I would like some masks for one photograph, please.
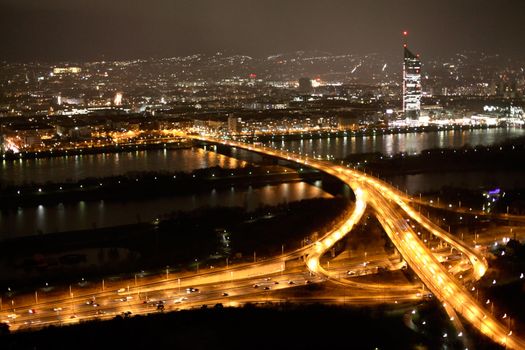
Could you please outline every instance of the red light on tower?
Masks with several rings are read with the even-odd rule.
[[[406,31],[403,31],[403,36],[407,36],[408,35],[408,31],[404,30]]]

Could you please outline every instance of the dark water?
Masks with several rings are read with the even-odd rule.
[[[160,150],[144,150],[132,152],[83,155],[11,161],[0,161],[0,181],[12,184],[19,184],[32,182],[41,183],[49,181],[75,181],[88,177],[103,177],[124,174],[129,172],[150,171],[190,172],[197,169],[218,166],[226,168],[234,168],[246,165],[246,162],[212,152],[207,152],[198,148],[173,150],[166,149]]]
[[[330,195],[319,188],[300,182],[244,190],[223,190],[187,196],[136,201],[118,202],[81,202],[63,205],[43,206],[0,212],[0,238],[34,234],[39,231],[46,233],[118,225],[151,220],[165,213],[177,210],[191,210],[199,207],[220,205],[243,206],[250,210],[262,205],[273,205],[282,202]],[[214,166],[229,168],[244,166],[250,161],[256,160],[257,156],[246,156],[243,151],[242,160],[195,148],[180,150],[151,150],[131,152],[61,157],[57,158],[23,160],[12,162],[4,161],[0,162],[0,181],[15,184],[30,182],[63,181],[75,181],[82,178],[96,176],[109,176],[140,171],[191,171],[196,169]],[[501,142],[507,139],[525,135],[525,129],[511,128],[464,131],[447,131],[427,133],[417,133],[363,137],[347,137],[312,140],[275,142],[271,143],[273,147],[305,152],[317,156],[341,158],[353,153],[381,152],[387,154],[406,152],[412,153],[434,147],[459,147],[465,145],[488,145]],[[392,181],[412,193],[416,193],[436,190],[444,186],[454,186],[471,188],[488,187],[525,187],[525,175],[520,173],[513,174],[498,172],[474,172],[470,173],[421,174],[396,177]]]
[[[502,142],[508,139],[525,135],[525,129],[519,128],[494,128],[492,129],[482,129],[459,131],[455,130],[423,133],[417,133],[395,134],[359,137],[351,137],[353,136],[333,138],[269,142],[269,145],[276,148],[303,152],[309,155],[325,157],[329,155],[337,159],[344,158],[352,154],[379,152],[384,154],[409,153],[418,153],[426,149],[435,148],[460,147],[466,145],[489,145]]]
[[[97,227],[103,227],[149,221],[164,214],[176,211],[188,211],[203,207],[228,206],[228,207],[241,206],[250,211],[262,206],[322,197],[328,198],[332,196],[322,190],[320,180],[313,185],[303,182],[286,183],[255,188],[250,187],[239,189],[233,187],[229,189],[213,190],[207,193],[170,197],[157,198],[122,202],[106,201],[93,201],[31,207],[20,208],[7,211],[0,211],[0,239],[35,234],[39,231],[45,233],[86,229]]]
[[[443,187],[455,187],[475,190],[478,189],[482,190],[497,188],[502,188],[506,190],[525,188],[525,172],[521,171],[469,171],[465,172],[456,172],[430,173],[396,176],[390,178],[393,184],[399,187],[399,189],[406,190],[411,194],[416,194],[421,193],[438,191]]]
[[[0,181],[15,184],[30,182],[42,183],[48,181],[75,181],[82,178],[108,176],[140,171],[182,171],[189,172],[196,169],[214,166],[233,168],[240,166],[245,166],[246,162],[212,152],[206,152],[200,148],[179,150],[148,150],[132,152],[71,156],[63,157],[0,162]],[[359,137],[346,137],[310,140],[274,142],[270,143],[273,147],[305,152],[311,155],[324,156],[331,155],[336,158],[342,158],[354,153],[381,152],[387,154],[393,154],[401,152],[415,153],[425,149],[439,147],[459,147],[467,144],[476,145],[480,144],[487,145],[501,142],[507,139],[525,135],[525,129],[515,128],[499,128],[495,129],[464,131],[448,131],[424,133],[416,133]]]

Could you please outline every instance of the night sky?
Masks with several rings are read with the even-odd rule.
[[[39,61],[107,59],[158,56],[173,56],[221,51],[259,56],[298,50],[320,50],[335,53],[365,53],[374,52],[390,54],[399,51],[402,30],[409,29],[411,46],[428,58],[456,53],[460,50],[479,50],[516,56],[525,56],[525,26],[522,19],[525,14],[525,1],[521,0],[360,0],[118,0],[0,0],[0,27],[1,39],[0,60],[17,61]]]

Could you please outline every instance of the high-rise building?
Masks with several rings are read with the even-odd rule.
[[[301,93],[308,93],[312,92],[313,88],[312,81],[310,78],[304,77],[299,79],[299,86],[298,88]]]
[[[227,122],[228,124],[228,130],[230,134],[235,134],[241,132],[242,120],[240,117],[236,117],[232,115],[230,115]]]
[[[418,55],[413,54],[408,48],[406,42],[404,45],[403,80],[403,112],[406,118],[414,120],[420,117],[422,89],[421,86],[421,62]],[[403,32],[405,38],[408,32]]]
[[[122,101],[123,95],[121,92],[117,92],[115,95],[114,100],[114,102],[113,100],[115,106],[120,106],[122,105]]]

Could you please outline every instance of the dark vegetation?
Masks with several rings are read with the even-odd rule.
[[[304,238],[323,233],[350,205],[347,198],[338,197],[330,199],[319,198],[288,203],[273,207],[264,207],[248,213],[241,207],[231,208],[225,207],[205,208],[189,212],[179,212],[168,215],[157,223],[147,223],[74,232],[41,235],[5,240],[0,243],[0,256],[9,269],[21,269],[38,279],[38,283],[56,280],[63,281],[69,278],[78,277],[80,272],[85,277],[137,271],[152,268],[162,268],[167,265],[181,268],[184,264],[197,258],[201,263],[201,269],[211,265],[224,264],[225,258],[229,257],[231,263],[253,260],[253,251],[260,259],[281,253],[282,244],[289,250],[299,247]],[[88,249],[104,249],[126,248],[130,252],[117,262],[80,268],[74,264],[62,264],[46,256],[62,254],[77,250]],[[3,280],[3,285],[18,285],[35,282],[17,275],[16,280]],[[226,247],[221,237],[225,231],[229,234],[229,247]]]
[[[405,326],[403,314],[409,311],[398,307],[394,310],[386,306],[356,308],[319,305],[301,305],[287,304],[256,306],[249,304],[242,308],[223,308],[218,305],[212,308],[121,318],[102,322],[94,321],[66,327],[51,327],[32,332],[20,332],[0,337],[0,349],[94,349],[237,349],[321,349],[340,348],[343,343],[354,349],[407,349],[419,347],[430,349],[440,349],[444,344],[451,349],[461,348],[458,338],[451,336],[444,340],[442,332],[453,332],[446,317],[435,304],[424,307],[421,313],[430,326],[425,329],[414,331]],[[476,349],[492,349],[497,348],[485,339],[475,340]]]
[[[137,198],[147,198],[170,195],[177,195],[207,191],[213,188],[227,187],[232,186],[246,187],[259,184],[278,183],[286,181],[315,180],[325,177],[321,173],[308,169],[296,172],[282,173],[283,169],[272,167],[249,166],[241,168],[230,169],[218,167],[199,169],[189,173],[179,172],[175,173],[165,172],[145,172],[129,173],[124,175],[100,178],[88,178],[75,182],[15,185],[0,185],[0,208],[15,208],[19,206],[33,206],[44,204],[106,199],[119,201]]]
[[[416,155],[408,155],[404,153],[398,154],[390,157],[377,153],[360,154],[347,157],[346,160],[354,163],[360,162],[369,171],[385,176],[431,172],[446,172],[477,170],[525,170],[525,163],[522,161],[525,156],[525,139],[524,138],[514,139],[498,145],[486,146],[477,146],[473,147],[469,145],[455,149],[442,148],[425,150]]]
[[[397,154],[389,157],[379,153],[357,154],[345,158],[350,164],[382,178],[390,179],[396,176],[425,173],[443,173],[473,171],[497,171],[521,173],[525,176],[525,137],[507,140],[500,144],[489,146],[477,146],[473,147],[469,145],[454,149],[444,148],[425,150],[416,155],[409,155],[405,153]],[[491,190],[495,188],[469,189],[445,186],[438,191],[422,193],[428,199],[433,199],[436,205],[438,196],[442,203],[451,203],[456,206],[460,201],[463,207],[471,207],[480,210],[487,201],[483,196],[483,190]],[[494,213],[506,213],[508,207],[509,214],[525,214],[525,189],[502,189],[502,194],[495,203],[491,203],[490,211]]]
[[[481,300],[490,300],[494,302],[487,308],[514,332],[522,335],[525,330],[525,298],[523,298],[525,290],[525,278],[520,277],[525,271],[525,245],[514,239],[510,239],[506,244],[500,244],[491,248],[495,258],[490,261],[491,268],[488,275],[482,281],[480,291],[478,297]],[[494,280],[498,281],[495,285],[491,282]],[[502,319],[506,313],[508,317]]]

